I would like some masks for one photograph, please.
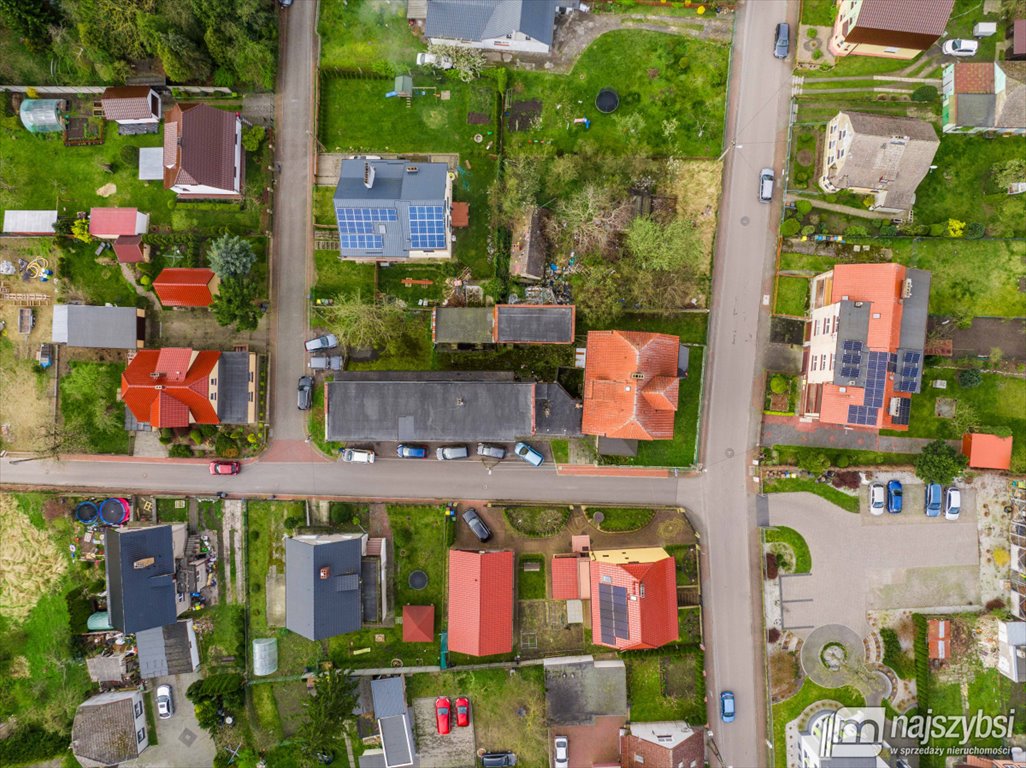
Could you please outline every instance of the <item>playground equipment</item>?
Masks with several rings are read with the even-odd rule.
[[[100,522],[108,525],[117,526],[126,523],[130,517],[130,506],[127,499],[119,498],[108,498],[99,504],[99,512]]]
[[[96,525],[99,521],[99,510],[97,504],[91,501],[86,500],[79,503],[75,509],[75,516],[78,521],[89,526]]]
[[[614,89],[608,88],[604,88],[599,91],[595,101],[596,108],[603,114],[610,114],[616,111],[619,106],[620,101],[618,93]]]
[[[580,125],[584,125],[585,129],[590,129],[591,124],[590,119],[586,117],[577,118],[573,121],[575,125],[579,124]]]

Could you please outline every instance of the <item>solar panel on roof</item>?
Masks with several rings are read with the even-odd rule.
[[[843,350],[850,351],[861,352],[863,345],[861,341],[848,339],[843,342]]]
[[[625,588],[606,584],[599,584],[600,631],[602,642],[614,646],[616,638],[629,639],[629,632],[627,608],[627,593]]]
[[[340,234],[340,244],[342,248],[368,250],[379,250],[383,249],[383,237],[379,235],[365,234]]]
[[[411,246],[418,249],[425,249],[444,248],[446,243],[444,208],[440,206],[409,206],[409,218]]]
[[[892,423],[898,425],[908,425],[910,422],[910,414],[911,398],[900,398],[897,407],[897,413],[892,416]]]

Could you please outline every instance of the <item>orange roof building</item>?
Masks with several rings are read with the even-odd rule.
[[[183,428],[191,424],[252,423],[256,421],[256,354],[244,352],[199,351],[186,348],[165,348],[158,350],[139,350],[122,373],[120,396],[137,421],[155,428]]]
[[[402,613],[403,621],[403,642],[424,642],[431,643],[434,639],[434,625],[435,609],[434,605],[405,605]]]
[[[802,421],[812,421],[858,428],[908,430],[912,396],[921,389],[931,273],[892,263],[871,264],[839,265],[811,280],[810,315],[806,322],[799,413]]]
[[[579,583],[579,571],[578,564],[580,557],[573,555],[556,555],[551,560],[551,577],[552,581],[551,596],[553,600],[568,600],[581,598]]]
[[[590,553],[592,636],[593,643],[622,650],[658,648],[679,639],[675,560],[663,548],[648,547],[626,550],[594,551]]]
[[[976,469],[1010,470],[1011,466],[1013,443],[1013,436],[1001,437],[992,434],[978,433],[966,433],[962,439],[962,452],[968,459],[968,467]]]
[[[449,550],[448,642],[450,651],[475,656],[484,656],[508,653],[512,650],[513,616],[514,562],[512,550],[481,551]]]
[[[679,378],[678,363],[680,344],[678,337],[665,334],[615,331],[589,331],[587,340],[582,425],[582,433],[612,438],[642,440],[672,439],[679,394]]]
[[[218,280],[213,270],[202,268],[164,268],[153,282],[153,288],[164,307],[205,307],[210,305],[217,290]]]

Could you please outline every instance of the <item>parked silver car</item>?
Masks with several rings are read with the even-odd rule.
[[[338,345],[338,338],[333,334],[326,334],[309,340],[304,344],[307,351],[312,352],[320,350],[327,350],[336,348]]]
[[[505,458],[506,450],[504,447],[498,445],[483,443],[478,443],[476,452],[478,456],[486,457],[501,460]]]
[[[454,446],[445,446],[437,448],[436,453],[437,459],[441,461],[461,459],[466,459],[469,455],[469,451],[465,445],[456,445]]]
[[[341,371],[343,358],[339,355],[313,355],[309,361],[309,367],[313,370],[322,370]]]
[[[156,702],[159,719],[168,719],[173,716],[175,710],[173,696],[171,686],[165,684],[159,686],[156,690]]]

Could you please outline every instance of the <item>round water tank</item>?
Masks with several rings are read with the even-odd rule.
[[[264,676],[272,674],[277,670],[278,664],[278,655],[276,638],[259,638],[253,640],[253,665],[254,675],[259,676]]]

